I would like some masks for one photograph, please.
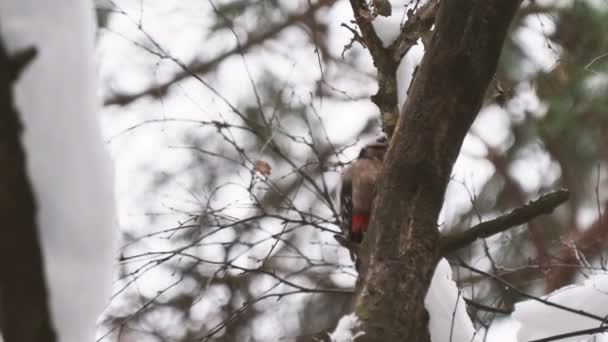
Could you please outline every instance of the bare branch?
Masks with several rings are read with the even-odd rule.
[[[496,218],[489,221],[483,222],[463,232],[451,234],[444,236],[440,239],[442,254],[446,255],[459,249],[467,246],[478,239],[486,238],[530,221],[541,215],[550,214],[554,209],[568,200],[569,194],[568,190],[559,190],[542,196],[536,200],[522,207],[514,209],[511,213]]]
[[[513,285],[506,281],[496,276],[471,266],[464,262],[465,261],[460,260],[458,265],[471,271],[482,275],[492,279],[498,282],[502,285],[512,290],[519,295],[525,298],[533,300],[539,302],[548,306],[569,312],[582,316],[596,320],[603,324],[608,324],[608,320],[606,318],[587,312],[583,310],[575,309],[529,294],[519,289]]]
[[[600,326],[600,327],[581,330],[571,332],[552,336],[544,338],[533,340],[529,342],[546,342],[562,340],[566,338],[578,336],[589,335],[601,333],[608,331],[608,326]]]
[[[471,299],[465,298],[463,296],[463,298],[467,305],[468,305],[478,310],[479,310],[500,314],[505,315],[509,315],[512,313],[510,310],[493,307],[488,306],[477,302]]]
[[[194,61],[185,66],[185,70],[181,70],[168,80],[136,93],[130,94],[113,94],[104,100],[104,106],[115,105],[126,105],[140,98],[147,96],[160,97],[165,95],[171,86],[195,74],[205,74],[215,69],[219,63],[231,56],[244,53],[268,40],[276,37],[287,28],[298,24],[307,19],[319,9],[333,5],[336,0],[322,0],[310,6],[305,12],[288,16],[284,21],[269,28],[262,32],[251,32],[247,34],[248,40],[221,54],[207,61]]]

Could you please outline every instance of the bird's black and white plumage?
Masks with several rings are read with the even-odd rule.
[[[387,147],[386,139],[380,139],[363,147],[359,154],[358,158],[351,163],[344,171],[342,177],[340,195],[340,204],[341,226],[343,232],[349,241],[359,244],[362,240],[368,225],[376,192],[375,187],[377,178],[381,169],[383,160]]]

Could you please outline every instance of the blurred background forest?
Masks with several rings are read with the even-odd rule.
[[[224,0],[190,1],[98,0],[98,49],[105,107],[103,112],[104,134],[115,159],[122,238],[118,274],[111,299],[98,334],[101,341],[301,341],[332,327],[348,309],[357,274],[346,250],[337,244],[332,235],[339,233],[336,189],[341,169],[355,157],[362,145],[380,133],[378,108],[369,100],[376,90],[376,73],[367,49],[358,41],[350,3],[344,0]],[[453,256],[538,296],[606,270],[608,219],[604,217],[608,195],[608,1],[568,1],[524,1],[507,40],[496,77],[496,93],[485,105],[468,135],[454,170],[438,226],[443,232],[460,231],[516,208],[552,189],[568,188],[571,200],[551,214],[458,251]],[[515,341],[508,333],[508,314],[522,297],[489,277],[454,267],[455,277],[468,303],[472,319],[490,341]],[[420,43],[410,51],[398,72],[400,81],[408,82],[424,51]],[[420,5],[418,0],[393,0],[393,10],[404,14],[397,19],[405,23],[407,10]]]

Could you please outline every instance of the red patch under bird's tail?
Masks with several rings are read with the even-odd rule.
[[[363,234],[366,230],[368,226],[370,217],[366,212],[365,214],[359,213],[353,213],[352,217],[351,228],[350,235],[351,233],[351,239],[355,242],[361,242],[362,238],[363,238]]]

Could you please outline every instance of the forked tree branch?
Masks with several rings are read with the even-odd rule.
[[[398,94],[399,87],[397,83],[396,72],[403,57],[417,42],[421,38],[430,34],[438,8],[438,0],[430,0],[413,13],[409,13],[407,22],[402,26],[400,34],[389,46],[385,47],[373,26],[374,13],[363,0],[350,0],[356,22],[361,32],[360,39],[369,50],[377,71],[378,91],[371,99],[380,109],[383,131],[390,137],[394,132],[399,114],[398,109]]]

